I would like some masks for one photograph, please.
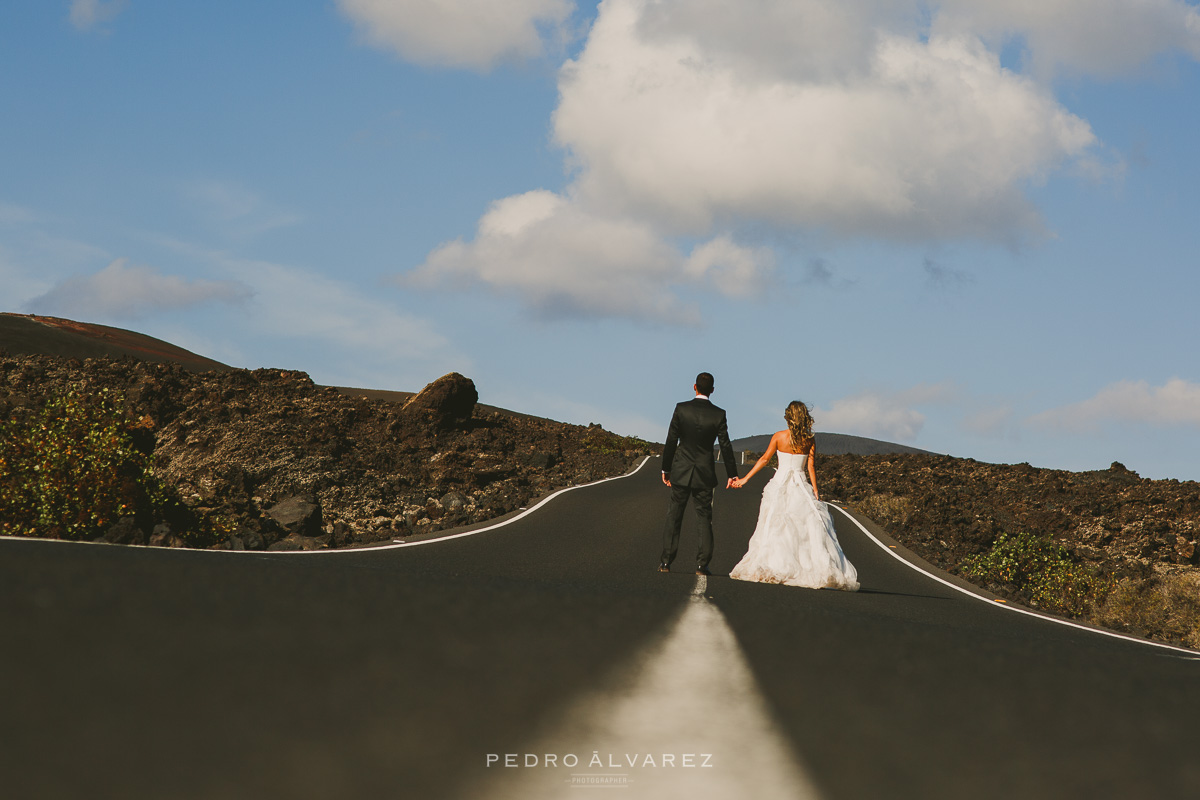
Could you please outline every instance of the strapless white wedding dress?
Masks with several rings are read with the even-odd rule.
[[[836,536],[829,510],[823,502],[817,501],[807,475],[807,455],[778,452],[778,471],[764,488],[757,525],[745,555],[730,573],[731,578],[748,581],[784,584],[812,588],[832,588],[855,591],[859,588],[856,569],[846,558]]]

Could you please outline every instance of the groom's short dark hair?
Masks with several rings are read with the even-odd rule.
[[[697,375],[695,383],[696,390],[699,394],[707,396],[713,392],[714,388],[714,378],[710,373],[702,372]]]

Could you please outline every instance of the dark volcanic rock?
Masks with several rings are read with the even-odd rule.
[[[290,497],[268,508],[266,514],[288,533],[308,534],[319,530],[321,521],[320,507],[309,498],[299,497]]]
[[[154,527],[148,543],[153,546],[168,546],[167,541],[171,534],[171,528],[169,524],[165,523],[160,523]]]
[[[109,527],[102,538],[106,542],[118,544],[146,544],[146,533],[137,525],[136,516],[123,516],[116,523]]]
[[[1055,539],[1081,560],[1118,574],[1147,572],[1157,565],[1190,566],[1200,560],[1195,543],[1200,532],[1200,483],[1144,479],[1117,462],[1107,469],[1081,473],[1035,468],[1028,464],[1002,465],[935,455],[817,456],[818,485],[823,498],[840,501],[863,511],[927,561],[956,573],[966,558],[987,551],[1002,532],[1013,535],[1026,531]]]
[[[891,456],[818,456],[817,471],[822,497],[842,501],[883,525],[896,539],[928,561],[962,577],[967,558],[990,551],[1000,534],[1046,536],[1067,551],[1073,569],[1096,580],[1097,595],[1057,607],[1057,613],[1077,614],[1090,623],[1200,650],[1200,546],[1200,482],[1144,479],[1118,462],[1103,470],[1076,472],[1034,468],[1028,464],[1002,465],[938,456]],[[1036,605],[1029,586],[989,582],[983,587],[1016,603]]]
[[[402,407],[406,412],[422,415],[438,428],[446,428],[460,426],[470,420],[478,400],[478,395],[474,382],[455,371],[439,378],[425,387]]]
[[[259,550],[264,548],[264,541],[260,532],[251,528],[242,528],[237,531],[236,537],[243,543],[244,549],[251,550]]]
[[[458,492],[449,492],[440,499],[440,505],[447,510],[457,510],[466,506],[469,502],[468,498]]]
[[[525,463],[529,466],[538,469],[548,469],[552,467],[556,460],[554,454],[545,452],[541,452],[531,454],[525,458]]]
[[[21,416],[72,390],[88,394],[104,390],[123,398],[125,414],[140,446],[151,452],[155,474],[178,499],[174,514],[164,519],[139,509],[135,520],[151,545],[235,548],[235,537],[246,550],[353,546],[482,521],[512,511],[585,475],[620,475],[657,446],[604,431],[480,407],[473,382],[453,373],[434,382],[404,406],[388,400],[352,396],[314,384],[304,372],[270,369],[193,373],[174,365],[103,359],[74,361],[46,356],[0,356],[0,420]],[[119,523],[112,532],[97,531],[106,541],[139,541],[129,523]]]
[[[268,551],[300,551],[324,549],[330,541],[330,536],[318,537],[310,537],[294,533],[270,546]]]

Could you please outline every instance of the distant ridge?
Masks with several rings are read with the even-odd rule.
[[[46,355],[64,358],[118,358],[126,357],[157,363],[175,363],[192,372],[217,371],[225,372],[232,370],[230,366],[194,353],[156,338],[124,329],[52,317],[1,312],[0,317],[0,351],[6,351],[12,355]]]
[[[0,353],[6,352],[11,355],[46,355],[65,359],[108,358],[119,359],[125,357],[156,363],[175,363],[192,372],[218,371],[227,372],[235,368],[150,336],[119,328],[53,317],[0,312]],[[345,395],[404,404],[415,392],[379,390],[345,387],[333,387]],[[526,419],[542,419],[535,416],[479,403],[480,409]]]
[[[903,445],[846,434],[816,432],[814,436],[818,453],[829,455],[934,454],[930,451]],[[738,439],[731,442],[735,451],[747,451],[761,453],[765,451],[773,434],[763,434]]]

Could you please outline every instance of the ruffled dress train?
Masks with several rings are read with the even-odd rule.
[[[746,554],[730,573],[731,578],[747,581],[783,584],[811,588],[831,588],[852,591],[859,589],[856,569],[845,557],[835,532],[829,510],[824,503],[816,500],[806,472],[807,455],[780,452],[778,453],[779,467],[764,489],[757,524]]]

